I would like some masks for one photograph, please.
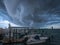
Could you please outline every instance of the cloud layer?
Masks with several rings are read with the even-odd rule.
[[[7,11],[9,15],[6,16],[10,17],[10,21],[18,25],[24,26],[35,27],[47,27],[45,26],[50,25],[48,26],[60,23],[60,0],[4,0],[4,3]]]

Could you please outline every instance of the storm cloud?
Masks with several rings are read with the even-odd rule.
[[[11,20],[12,18],[11,22],[15,23],[15,24],[24,26],[35,27],[43,27],[49,25],[57,24],[60,23],[60,0],[3,0],[3,4],[5,5],[1,6],[2,8],[4,6],[6,8],[8,15],[6,16],[10,17]]]

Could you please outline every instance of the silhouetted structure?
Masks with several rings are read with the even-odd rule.
[[[1,41],[4,37],[4,29],[2,28],[0,28],[0,39]]]

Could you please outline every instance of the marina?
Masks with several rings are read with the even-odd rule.
[[[60,45],[60,0],[0,0],[0,45]]]
[[[52,36],[53,34],[53,40],[51,37],[50,45],[56,44],[54,45],[60,45],[59,41],[60,43],[60,35],[59,37],[60,33],[59,32],[60,30],[55,30],[57,29],[53,30],[49,30],[48,34],[49,32],[48,36],[49,35],[51,34],[49,33],[50,31]],[[0,45],[4,44],[2,43],[1,41]],[[16,45],[17,43],[12,43]],[[20,45],[21,43],[18,43]],[[43,43],[44,45],[46,44],[44,43]],[[45,29],[45,31],[46,31],[46,30]],[[51,33],[51,31],[52,31],[52,32]],[[6,41],[6,40],[5,39],[5,41]],[[34,41],[34,43],[35,43],[35,42]],[[22,44],[23,45],[23,42]],[[40,42],[40,44],[41,44],[41,43]]]
[[[35,28],[31,29],[33,28],[23,27],[11,27],[10,24],[8,30],[10,30],[6,33],[5,34],[1,33],[0,37],[0,45],[59,45],[60,44],[59,41],[60,43],[60,38],[59,33],[60,35],[60,29],[52,29],[54,28],[48,29],[33,29]],[[1,36],[2,34],[3,36]],[[1,38],[2,37],[2,40]]]

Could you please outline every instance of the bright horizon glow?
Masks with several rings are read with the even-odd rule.
[[[0,21],[0,28],[8,28],[9,24],[12,26],[19,26],[6,20],[3,21]]]

